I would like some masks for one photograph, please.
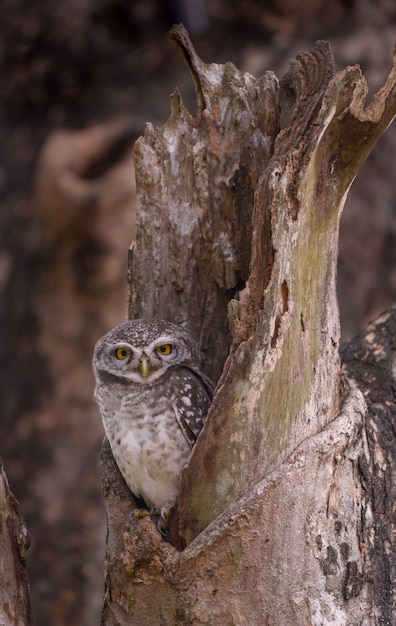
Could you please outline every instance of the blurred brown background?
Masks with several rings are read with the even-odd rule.
[[[276,0],[214,1],[108,0],[34,0],[4,0],[0,5],[0,289],[1,377],[0,450],[12,489],[18,498],[32,538],[28,564],[36,625],[98,625],[102,598],[105,523],[100,491],[99,451],[103,433],[98,412],[92,400],[93,382],[90,365],[93,346],[98,337],[126,316],[126,258],[134,227],[134,184],[131,151],[134,139],[143,132],[146,120],[161,125],[169,116],[169,94],[178,86],[191,111],[195,111],[194,89],[188,72],[167,35],[172,23],[184,21],[200,56],[207,62],[231,62],[256,76],[271,68],[280,78],[299,49],[309,49],[317,39],[327,39],[333,47],[337,69],[359,62],[369,83],[371,94],[382,85],[391,66],[393,47],[396,41],[396,7],[393,0]],[[343,338],[348,339],[396,298],[396,127],[391,126],[363,167],[350,192],[341,226],[339,273],[339,291]]]

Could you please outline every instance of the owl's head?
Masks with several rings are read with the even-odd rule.
[[[95,347],[93,361],[94,369],[97,381],[108,374],[124,381],[129,381],[141,384],[153,382],[158,379],[171,367],[178,365],[185,365],[194,368],[198,368],[201,360],[199,349],[190,334],[180,326],[164,320],[146,320],[138,319],[125,322],[117,326],[98,341]]]

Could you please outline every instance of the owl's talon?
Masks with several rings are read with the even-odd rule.
[[[163,506],[157,510],[158,518],[156,525],[159,532],[164,536],[166,535],[169,529],[169,520],[174,506],[173,502]]]
[[[173,509],[174,507],[174,502],[172,502],[162,506],[160,510],[160,516],[163,521],[168,525],[169,520]]]
[[[161,535],[165,536],[168,530],[168,525],[170,517],[174,504],[175,503],[170,503],[161,507],[152,507],[151,509],[141,508],[143,509],[138,508],[133,510],[128,516],[130,522],[137,521],[135,520],[143,519],[148,516],[152,517],[153,516],[157,518],[156,525],[157,530],[159,531]]]
[[[165,536],[169,529],[169,520],[175,503],[171,503],[161,507],[160,509],[157,509],[158,513],[158,519],[156,524],[157,528],[161,535]]]
[[[167,533],[168,528],[166,522],[165,524],[161,517],[157,519],[156,526],[156,527],[159,533],[163,536],[165,536]]]

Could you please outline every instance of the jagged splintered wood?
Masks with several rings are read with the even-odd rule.
[[[171,35],[187,61],[196,86],[198,112],[195,119],[185,108],[177,91],[171,98],[171,119],[160,129],[148,125],[145,136],[137,142],[135,154],[138,202],[136,242],[133,249],[130,317],[164,317],[186,324],[199,341],[206,358],[206,370],[214,376],[220,372],[229,349],[227,326],[229,320],[232,333],[232,347],[215,398],[204,437],[199,439],[184,479],[179,509],[182,534],[188,541],[292,451],[306,437],[320,430],[339,413],[339,319],[336,295],[336,276],[339,219],[348,190],[367,153],[395,116],[395,70],[368,108],[364,109],[367,85],[358,65],[335,74],[331,51],[327,43],[319,41],[311,52],[300,52],[280,84],[271,71],[257,79],[231,65],[204,64],[197,56],[183,27],[174,27]],[[250,293],[240,302],[232,298],[245,282]]]
[[[136,145],[137,237],[132,249],[129,317],[166,317],[186,325],[196,337],[204,353],[206,370],[219,381],[210,415],[183,476],[178,512],[179,542],[187,547],[181,552],[162,540],[151,519],[133,520],[126,514],[131,505],[124,487],[117,485],[109,449],[103,451],[109,530],[104,624],[239,624],[269,623],[276,626],[334,623],[362,624],[360,617],[380,610],[370,596],[370,568],[363,545],[364,488],[356,470],[357,458],[369,467],[371,454],[362,427],[367,409],[361,392],[351,382],[340,395],[338,343],[339,321],[335,287],[339,220],[348,189],[367,154],[396,114],[396,66],[370,105],[365,108],[367,85],[357,65],[335,74],[330,47],[321,41],[310,52],[299,53],[280,83],[271,71],[258,80],[230,65],[204,64],[197,56],[183,27],[174,27],[172,37],[186,59],[196,86],[198,111],[195,119],[185,108],[178,93],[172,95],[170,120],[161,128],[149,127]],[[235,295],[247,284],[242,301]]]
[[[254,194],[260,176],[272,155],[275,138],[278,132],[278,82],[272,72],[259,79],[239,71],[232,65],[206,65],[198,58],[183,28],[175,28],[171,34],[185,57],[196,84],[198,111],[195,119],[185,107],[177,90],[171,98],[171,116],[163,127],[155,129],[148,123],[145,135],[135,143],[135,160],[137,188],[137,236],[133,248],[131,271],[132,280],[129,317],[162,317],[186,325],[198,341],[205,356],[206,369],[214,378],[218,378],[229,350],[230,339],[227,320],[227,304],[248,279],[250,264]]]
[[[320,41],[310,53],[300,53],[280,84],[279,108],[282,127],[276,139],[273,154],[257,185],[253,213],[253,229],[249,283],[250,296],[241,302],[231,301],[231,326],[234,342],[214,403],[204,440],[199,441],[184,482],[180,507],[182,531],[188,542],[195,536],[230,503],[243,494],[308,436],[318,432],[337,415],[339,408],[339,317],[336,290],[339,221],[348,190],[370,149],[394,117],[396,110],[395,85],[396,73],[394,68],[387,83],[368,108],[364,109],[367,85],[357,65],[333,76],[333,62],[329,46]]]

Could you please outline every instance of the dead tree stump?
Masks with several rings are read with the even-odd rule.
[[[172,95],[170,119],[161,129],[148,126],[135,151],[137,187],[137,235],[131,251],[129,317],[167,317],[188,327],[204,351],[206,372],[220,380],[209,416],[183,477],[173,542],[184,550],[163,541],[150,519],[131,520],[128,514],[135,504],[116,473],[108,448],[103,450],[104,480],[109,522],[104,624],[158,625],[193,624],[268,624],[272,626],[338,624],[387,624],[379,617],[389,611],[393,600],[375,592],[363,511],[367,511],[367,478],[358,466],[374,473],[365,427],[368,406],[358,383],[340,377],[339,320],[335,286],[340,215],[349,188],[368,152],[396,115],[396,66],[370,105],[365,108],[367,85],[358,65],[336,73],[328,44],[319,41],[312,51],[299,53],[280,83],[271,71],[258,80],[230,65],[204,64],[197,56],[183,28],[175,27],[171,34],[187,62],[196,85],[198,111],[195,119],[185,108],[178,93]]]

